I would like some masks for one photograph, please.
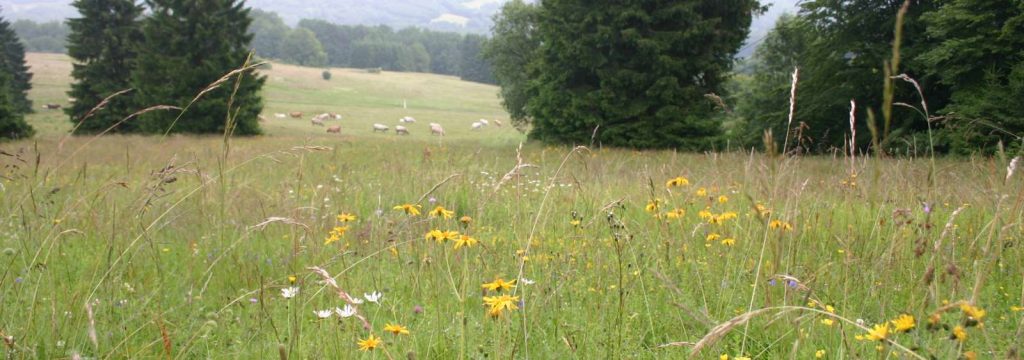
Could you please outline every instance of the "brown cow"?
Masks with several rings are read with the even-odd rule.
[[[288,114],[293,118],[297,118],[297,119],[302,117],[303,113],[301,112],[292,112]]]
[[[326,129],[327,134],[328,133],[338,133],[340,134],[341,127],[339,126],[332,126]]]

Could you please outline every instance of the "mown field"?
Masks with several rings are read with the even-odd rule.
[[[69,126],[55,113],[39,113],[29,119],[42,133],[34,140],[0,144],[4,168],[0,191],[0,325],[8,358],[388,358],[431,359],[756,358],[761,359],[1018,358],[1024,322],[1023,181],[1019,173],[1007,179],[1008,158],[894,159],[811,157],[775,158],[741,152],[696,154],[526,145],[520,149],[521,135],[508,127],[471,133],[468,124],[478,118],[502,118],[494,88],[428,75],[404,74],[373,75],[339,69],[330,83],[319,79],[319,70],[275,65],[269,73],[268,111],[337,111],[344,115],[342,135],[329,135],[303,121],[269,119],[264,137],[233,139],[226,149],[221,138],[63,137]],[[442,123],[452,134],[442,140],[419,131],[408,137],[370,133],[369,124],[407,115]],[[37,103],[61,98],[61,75],[61,59],[33,55]],[[398,99],[406,96],[420,113],[405,114]]]

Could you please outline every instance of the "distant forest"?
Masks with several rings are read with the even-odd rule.
[[[302,20],[296,28],[289,27],[276,13],[253,9],[250,14],[253,19],[249,31],[253,36],[252,46],[260,57],[298,65],[320,67],[380,68],[387,71],[412,72],[422,72],[458,76],[464,80],[491,84],[495,83],[490,64],[480,57],[482,47],[489,40],[486,36],[474,34],[467,35],[414,28],[395,30],[387,26],[357,26],[339,25],[320,20]],[[24,44],[27,52],[65,53],[68,26],[61,22],[38,23],[28,20],[20,20],[12,23],[12,27]]]

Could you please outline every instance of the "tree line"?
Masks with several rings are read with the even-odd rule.
[[[32,111],[32,103],[28,98],[27,93],[30,88],[32,75],[25,63],[25,50],[23,45],[9,22],[0,16],[0,138],[10,138],[15,139],[33,136],[34,130],[24,121],[24,116]]]
[[[735,136],[748,146],[760,143],[767,128],[779,139],[786,135],[789,91],[793,69],[800,68],[794,129],[800,125],[803,150],[822,152],[841,148],[880,153],[922,153],[927,149],[950,153],[993,153],[1001,145],[1014,152],[1024,149],[1024,65],[1024,2],[993,0],[919,0],[907,1],[855,0],[818,0],[803,3],[798,14],[781,19],[759,47],[750,63],[751,72],[737,76]],[[851,100],[856,103],[855,120],[856,138],[849,141]],[[894,39],[899,39],[898,54],[894,56]]]
[[[434,31],[411,27],[396,31],[388,26],[340,25],[321,20],[304,19],[299,22],[297,27],[291,29],[276,13],[257,10],[252,10],[253,21],[250,31],[253,36],[253,46],[259,56],[305,66],[321,66],[363,68],[380,68],[387,71],[422,72],[458,76],[465,80],[486,83],[495,82],[487,61],[480,56],[483,46],[488,40],[486,36],[475,34],[462,34]]]
[[[502,99],[514,122],[529,129],[529,137],[546,142],[703,150],[738,145],[775,151],[790,138],[790,149],[804,152],[871,151],[881,154],[921,154],[929,150],[951,153],[993,152],[1001,146],[1017,152],[1024,147],[1024,50],[1024,2],[991,0],[815,0],[803,2],[798,14],[784,17],[760,43],[752,59],[739,61],[733,58],[747,33],[752,17],[765,9],[758,1],[674,0],[592,7],[584,0],[548,0],[535,4],[512,0],[496,15],[494,33],[484,50],[501,88]],[[795,113],[790,124],[790,94],[794,70],[798,68]],[[850,127],[851,109],[854,116],[853,132]]]
[[[11,27],[21,40],[27,52],[64,53],[66,50],[66,38],[69,31],[67,26],[62,22],[54,21],[38,23],[30,20],[23,19],[12,22]]]

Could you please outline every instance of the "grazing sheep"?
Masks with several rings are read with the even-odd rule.
[[[322,122],[330,119],[331,117],[331,115],[327,113],[324,113],[317,115],[312,119],[317,120],[318,120]]]
[[[436,123],[430,123],[431,136],[432,135],[444,136],[445,132],[441,125]]]
[[[287,116],[286,114],[280,113],[276,113],[274,114],[275,118],[286,118]]]
[[[339,114],[335,113],[329,113],[330,116],[335,120],[341,120],[342,118],[343,117]]]
[[[397,135],[409,135],[408,129],[405,127],[400,125],[396,125],[398,126],[395,126],[395,131]]]
[[[380,132],[385,132],[389,131],[389,127],[378,123],[374,123],[376,124],[373,124],[373,132],[382,131]]]
[[[488,120],[484,119],[479,119],[478,122],[483,124],[484,126],[488,126],[489,124]]]
[[[326,131],[328,133],[338,133],[340,134],[341,127],[339,126],[330,126],[332,127],[328,127]]]
[[[500,120],[496,119],[494,120],[493,120],[496,126],[498,127],[502,127],[503,125],[503,124]]]
[[[414,118],[408,116],[401,118],[399,121],[402,123],[415,123],[416,121]]]
[[[301,112],[293,112],[289,113],[289,117],[290,116],[297,119],[302,117],[303,113]]]
[[[321,120],[317,118],[313,118],[311,121],[312,125],[315,126],[325,126],[324,122]]]
[[[479,130],[483,128],[484,126],[484,124],[480,122],[473,122],[471,125],[471,130]]]

